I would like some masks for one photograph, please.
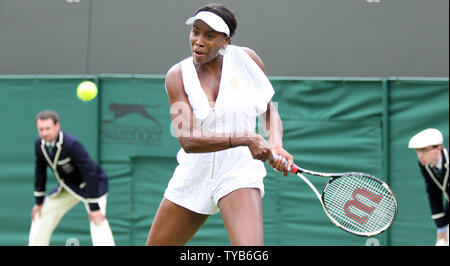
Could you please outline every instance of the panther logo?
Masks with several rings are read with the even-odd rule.
[[[117,119],[133,113],[136,113],[149,120],[152,121],[161,127],[161,123],[152,115],[145,109],[148,108],[155,108],[160,106],[158,105],[148,105],[126,104],[121,104],[113,102],[109,104],[109,108],[113,113],[113,118],[108,120],[103,120],[103,123],[107,124],[112,122]]]

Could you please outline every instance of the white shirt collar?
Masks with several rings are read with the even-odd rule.
[[[442,155],[438,162],[436,166],[434,166],[440,170],[442,169],[442,163],[443,159],[442,161]]]
[[[48,148],[50,146],[54,147],[56,143],[56,139],[51,142],[46,141],[45,144]]]

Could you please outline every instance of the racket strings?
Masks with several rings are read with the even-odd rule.
[[[383,184],[372,178],[364,176],[346,176],[332,180],[327,187],[323,197],[325,207],[332,218],[340,225],[350,231],[363,234],[379,231],[389,226],[392,222],[396,214],[396,201],[389,190]]]

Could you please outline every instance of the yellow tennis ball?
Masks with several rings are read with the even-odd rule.
[[[84,81],[78,85],[76,93],[78,98],[83,101],[89,101],[95,98],[98,92],[96,84],[90,81]]]

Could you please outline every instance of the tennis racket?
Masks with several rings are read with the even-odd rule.
[[[398,211],[398,202],[393,192],[387,184],[373,176],[363,173],[354,172],[338,173],[321,173],[303,169],[294,164],[290,171],[295,174],[308,184],[315,194],[321,203],[326,214],[335,225],[345,231],[360,236],[374,236],[383,232],[389,228],[394,221]],[[322,191],[321,195],[313,184],[302,174],[304,173],[315,176],[329,178]],[[274,160],[278,157],[274,153]]]

